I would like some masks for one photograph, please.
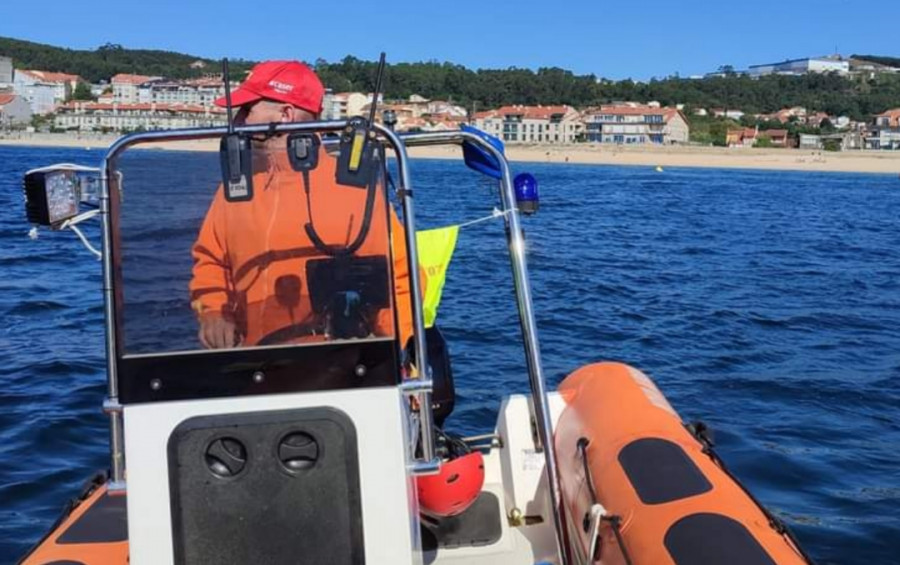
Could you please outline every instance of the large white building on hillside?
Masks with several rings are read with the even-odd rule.
[[[835,72],[842,75],[850,73],[850,62],[837,56],[829,57],[808,58],[789,60],[783,62],[750,66],[747,73],[752,77],[757,77],[774,74],[791,75],[801,75],[811,73],[824,73]]]
[[[689,141],[689,125],[684,115],[678,109],[643,105],[633,103],[604,106],[585,113],[584,118],[586,140],[591,142],[625,144],[664,144],[685,143]]]
[[[576,142],[582,133],[583,125],[579,118],[579,114],[570,106],[528,106],[514,105],[475,114],[473,123],[476,127],[509,143],[537,143],[564,144]]]

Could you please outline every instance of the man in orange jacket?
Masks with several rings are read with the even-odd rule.
[[[190,285],[192,307],[198,315],[200,340],[206,348],[225,348],[331,337],[317,320],[306,275],[310,261],[325,257],[302,228],[309,222],[328,246],[346,246],[361,228],[367,190],[339,185],[335,181],[336,159],[321,148],[317,167],[305,175],[292,169],[287,153],[286,135],[276,135],[254,143],[253,199],[245,202],[226,202],[221,186],[216,193],[192,251],[194,263]],[[313,71],[297,61],[271,61],[258,64],[244,83],[232,95],[232,105],[239,109],[234,119],[237,125],[307,121],[316,120],[322,109],[324,87]],[[394,335],[395,311],[403,345],[412,333],[412,322],[406,248],[401,224],[379,188],[372,210],[368,235],[354,255],[365,258],[393,256],[394,304],[371,314],[370,326],[375,335]],[[224,107],[224,98],[215,103]]]

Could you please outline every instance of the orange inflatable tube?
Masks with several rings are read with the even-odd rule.
[[[125,514],[125,496],[109,496],[106,486],[98,481],[90,486],[52,528],[50,532],[29,555],[20,561],[20,565],[73,564],[78,563],[86,565],[126,565],[128,560],[127,521]]]
[[[604,363],[582,367],[566,378],[558,389],[566,403],[555,432],[563,504],[568,518],[569,544],[578,563],[677,565],[698,564],[755,565],[808,563],[808,559],[783,525],[760,506],[724,468],[708,444],[690,432],[651,380],[641,372],[624,364]]]

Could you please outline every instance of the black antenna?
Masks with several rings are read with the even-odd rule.
[[[230,80],[228,62],[228,58],[223,58],[222,64],[226,103],[228,129],[228,133],[231,134],[234,132],[232,104],[230,86]]]
[[[376,116],[376,109],[378,101],[378,96],[381,90],[386,57],[385,52],[381,52],[376,77],[376,83],[368,121],[369,124],[373,124]]]

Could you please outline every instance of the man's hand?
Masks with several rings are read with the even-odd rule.
[[[202,344],[209,349],[217,349],[232,348],[240,344],[242,340],[238,334],[235,323],[225,318],[221,312],[207,312],[199,316],[200,330],[199,328],[198,336]]]

